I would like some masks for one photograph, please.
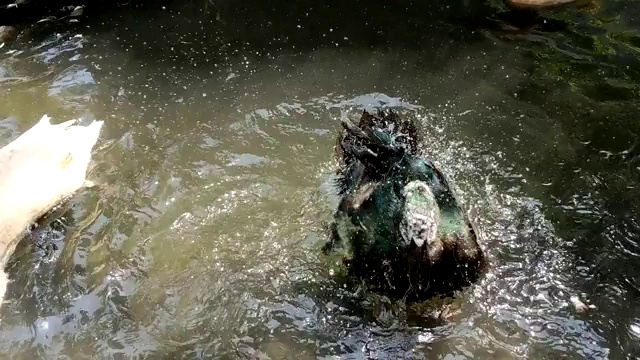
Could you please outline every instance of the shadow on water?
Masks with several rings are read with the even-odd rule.
[[[496,3],[467,5],[463,2],[221,2],[194,1],[178,4],[169,1],[97,14],[75,25],[28,31],[1,56],[0,75],[0,140],[6,144],[46,113],[60,120],[86,113],[106,121],[90,175],[100,186],[80,193],[72,200],[71,219],[63,232],[35,234],[53,239],[59,250],[44,254],[26,238],[8,270],[13,281],[1,310],[0,349],[13,358],[262,358],[285,359],[509,358],[628,358],[639,354],[640,308],[635,303],[638,292],[638,174],[640,163],[638,108],[638,26],[632,1],[602,2],[598,11],[551,14],[546,20],[554,25],[517,32],[503,22]],[[335,166],[332,150],[341,110],[355,114],[370,103],[390,105],[419,120],[425,136],[424,149],[455,182],[475,218],[492,265],[488,275],[456,298],[461,311],[448,322],[428,323],[420,310],[362,298],[331,280],[332,263],[318,254],[318,243],[324,239],[322,221],[328,220],[336,200],[328,186]],[[574,294],[598,308],[578,314],[569,302]]]

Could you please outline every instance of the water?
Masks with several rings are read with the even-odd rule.
[[[558,13],[532,31],[516,32],[503,24],[496,4],[382,2],[268,3],[247,1],[125,6],[75,24],[35,28],[1,51],[0,76],[0,140],[4,145],[47,113],[59,121],[83,115],[106,120],[89,175],[100,187],[78,193],[60,225],[22,242],[8,268],[12,282],[0,314],[0,350],[11,359],[107,359],[244,358],[248,359],[477,358],[506,359],[630,359],[640,355],[639,257],[638,188],[638,88],[640,80],[638,13],[633,1],[602,1],[597,11]],[[373,302],[336,283],[330,275],[333,265],[317,251],[336,200],[329,185],[335,166],[332,151],[341,111],[354,115],[370,104],[386,104],[419,121],[425,138],[423,149],[452,178],[473,215],[492,266],[487,275],[455,299],[461,310],[447,321],[429,321],[429,312],[395,303]],[[579,314],[570,303],[573,295],[598,308]]]

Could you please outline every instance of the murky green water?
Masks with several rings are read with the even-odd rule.
[[[180,358],[365,359],[485,359],[622,359],[640,356],[640,283],[638,203],[639,141],[640,17],[636,1],[604,1],[597,12],[569,12],[551,16],[543,27],[520,33],[501,28],[496,7],[466,8],[458,3],[362,2],[299,3],[238,1],[124,7],[73,26],[27,33],[0,56],[0,139],[4,145],[47,113],[60,121],[84,114],[106,120],[90,177],[102,185],[75,196],[66,231],[40,234],[21,244],[10,266],[11,285],[0,313],[0,351],[11,359],[173,359]],[[460,295],[461,312],[448,322],[434,323],[417,311],[369,303],[333,281],[329,274],[332,266],[316,251],[336,201],[329,186],[334,167],[332,148],[341,110],[356,115],[364,105],[384,103],[420,120],[425,150],[456,183],[474,215],[492,264],[487,276]],[[598,309],[578,314],[568,301],[575,294]],[[54,242],[58,251],[34,246]]]

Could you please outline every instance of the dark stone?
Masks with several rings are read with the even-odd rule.
[[[0,26],[0,44],[6,43],[11,41],[17,36],[18,32],[17,28],[12,26]]]

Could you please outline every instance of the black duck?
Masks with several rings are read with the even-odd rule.
[[[335,150],[340,167],[336,183],[341,199],[331,225],[331,238],[324,248],[324,252],[341,251],[349,274],[362,279],[369,289],[402,296],[422,298],[454,291],[476,280],[484,264],[483,253],[477,242],[476,233],[444,175],[432,162],[418,155],[418,134],[415,124],[388,110],[379,112],[376,116],[364,111],[357,127],[347,119],[342,120],[343,131],[339,135]]]

